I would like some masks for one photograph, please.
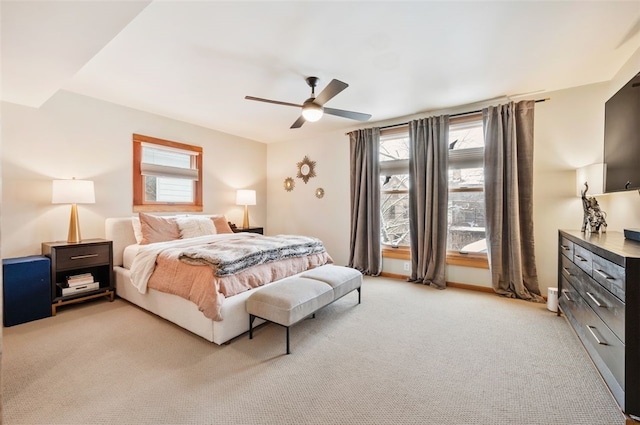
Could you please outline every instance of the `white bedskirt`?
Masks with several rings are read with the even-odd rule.
[[[249,316],[245,309],[245,301],[253,292],[252,290],[241,293],[226,299],[223,304],[221,310],[224,321],[214,321],[206,317],[198,309],[197,305],[190,301],[175,295],[164,293],[149,288],[145,294],[140,293],[131,283],[129,270],[117,265],[114,269],[116,280],[116,293],[120,297],[176,324],[216,344],[222,344],[248,331],[249,327]],[[254,325],[265,322],[257,319]]]

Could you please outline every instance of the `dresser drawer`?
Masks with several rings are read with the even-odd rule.
[[[564,276],[568,279],[570,279],[574,277],[577,273],[579,269],[578,268],[573,262],[571,258],[565,257],[565,255],[561,256],[561,269],[563,276]]]
[[[571,260],[573,260],[574,250],[574,243],[568,239],[564,237],[561,237],[560,247],[560,252],[565,256]]]
[[[592,260],[592,275],[594,279],[617,297],[624,301],[625,301],[625,270],[624,268],[597,255],[593,255]]]
[[[624,360],[624,354],[625,346],[604,323],[572,286],[569,282],[563,279],[563,288],[560,304],[579,336],[585,347],[591,356],[599,360],[594,363],[600,368],[604,366],[624,391],[624,376],[625,367]],[[608,373],[603,373],[604,377]]]
[[[617,382],[624,391],[625,385],[625,364],[624,360],[625,352],[625,346],[598,317],[590,308],[585,306],[581,309],[582,317],[581,323],[585,337],[585,345],[591,345],[614,377]]]
[[[592,273],[592,259],[593,255],[592,252],[578,245],[574,245],[574,251],[573,262],[588,274],[591,275]]]
[[[55,248],[56,261],[58,270],[77,269],[107,264],[110,264],[110,246],[107,244],[99,244],[101,245],[68,246]]]
[[[590,278],[586,277],[582,279],[583,284],[579,291],[581,296],[585,301],[600,318],[615,334],[624,344],[625,340],[625,305],[621,300],[614,296],[595,281]]]

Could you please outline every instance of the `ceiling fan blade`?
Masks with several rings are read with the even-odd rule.
[[[303,105],[286,102],[272,100],[261,98],[250,96],[245,96],[245,100],[250,100],[263,102],[281,105],[288,106],[299,107],[300,109]]]
[[[342,91],[348,87],[348,84],[338,80],[333,79],[323,90],[320,94],[317,95],[314,102],[322,106],[323,105]]]
[[[343,110],[324,107],[324,113],[351,119],[359,121],[366,121],[370,119],[372,115],[368,114]]]
[[[300,116],[292,125],[290,128],[290,129],[299,128],[306,122],[305,118],[302,116]]]

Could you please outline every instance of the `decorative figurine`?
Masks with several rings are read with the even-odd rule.
[[[587,197],[586,194],[588,190],[588,183],[584,182],[585,189],[581,191],[581,196],[583,204],[584,213],[581,231],[596,232],[606,233],[606,229],[607,225],[606,220],[606,212],[602,211],[595,197]]]

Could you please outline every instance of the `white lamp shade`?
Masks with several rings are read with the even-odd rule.
[[[578,168],[576,171],[576,192],[577,196],[581,196],[581,191],[584,190],[584,183],[587,182],[588,186],[587,196],[592,196],[604,194],[604,181],[605,163],[597,163]]]
[[[236,205],[256,205],[256,190],[238,190],[236,198]]]
[[[90,204],[95,203],[94,181],[80,180],[72,179],[74,180],[53,180],[52,185],[52,204],[77,204],[81,203],[86,204]]]

